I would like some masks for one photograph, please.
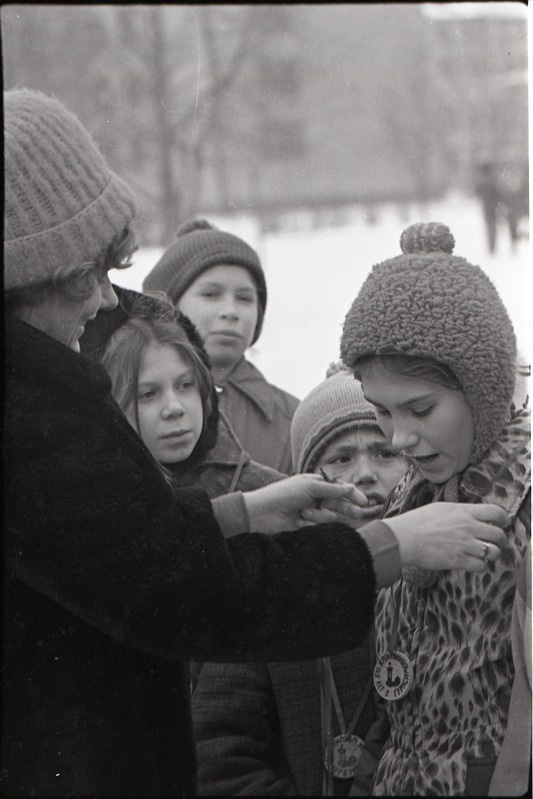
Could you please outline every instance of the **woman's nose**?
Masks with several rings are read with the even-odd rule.
[[[103,310],[111,310],[118,306],[118,299],[108,275],[100,283],[101,298],[100,309]]]

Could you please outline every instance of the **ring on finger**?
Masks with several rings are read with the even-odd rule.
[[[489,546],[486,542],[485,544],[484,542],[482,551],[480,555],[480,559],[486,562],[488,558],[489,550]]]

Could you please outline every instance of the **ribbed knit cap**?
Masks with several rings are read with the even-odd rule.
[[[225,265],[241,266],[248,270],[256,282],[258,294],[258,320],[252,344],[256,341],[260,334],[267,300],[267,291],[264,273],[257,254],[247,243],[233,234],[221,231],[204,219],[190,219],[179,227],[176,233],[176,239],[166,250],[143,282],[143,291],[152,291],[158,290],[166,292],[176,305],[186,290],[202,272],[214,266]]]
[[[377,422],[373,406],[364,399],[361,385],[350,372],[342,371],[332,375],[313,389],[300,403],[295,411],[291,424],[291,437],[292,459],[296,473],[303,473],[312,471],[325,448],[340,435],[361,427],[381,430]]]
[[[482,269],[452,254],[455,242],[449,228],[439,223],[420,223],[411,226],[402,233],[400,243],[403,254],[374,266],[346,316],[341,341],[341,356],[346,365],[356,370],[357,362],[364,356],[389,353],[428,357],[449,367],[457,376],[473,414],[474,438],[471,462],[476,462],[495,439],[508,419],[515,381],[516,339],[509,316],[493,284]]]
[[[88,132],[73,113],[67,110],[59,101],[40,92],[26,89],[4,91],[5,202],[4,211],[4,289],[9,290],[46,282],[55,277],[63,278],[77,271],[81,265],[97,258],[134,218],[136,211],[135,195],[129,186],[109,169],[102,155]]]

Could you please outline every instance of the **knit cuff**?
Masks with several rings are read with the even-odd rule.
[[[237,491],[230,494],[223,495],[211,501],[213,513],[220,527],[223,534],[226,539],[250,531],[250,524],[242,492]]]
[[[399,545],[396,537],[389,526],[384,521],[372,521],[357,531],[369,549],[372,558],[375,575],[377,589],[385,588],[399,579],[401,568]]]

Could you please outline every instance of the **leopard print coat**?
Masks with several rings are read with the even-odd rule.
[[[402,480],[391,500],[386,516],[433,501],[444,500],[493,503],[500,505],[508,512],[509,525],[505,528],[511,549],[496,563],[490,563],[484,573],[471,573],[455,570],[428,574],[417,570],[404,570],[401,579],[392,586],[379,592],[376,609],[376,645],[378,658],[390,648],[394,609],[400,607],[398,633],[396,648],[408,656],[414,668],[413,686],[403,699],[386,702],[392,729],[376,772],[373,795],[465,795],[467,771],[473,762],[489,764],[496,759],[505,732],[513,675],[510,638],[511,615],[518,568],[530,537],[530,525],[524,514],[530,481],[529,412],[521,408],[510,420],[481,463],[468,467],[459,477],[453,476],[445,486],[431,486],[412,468]]]

